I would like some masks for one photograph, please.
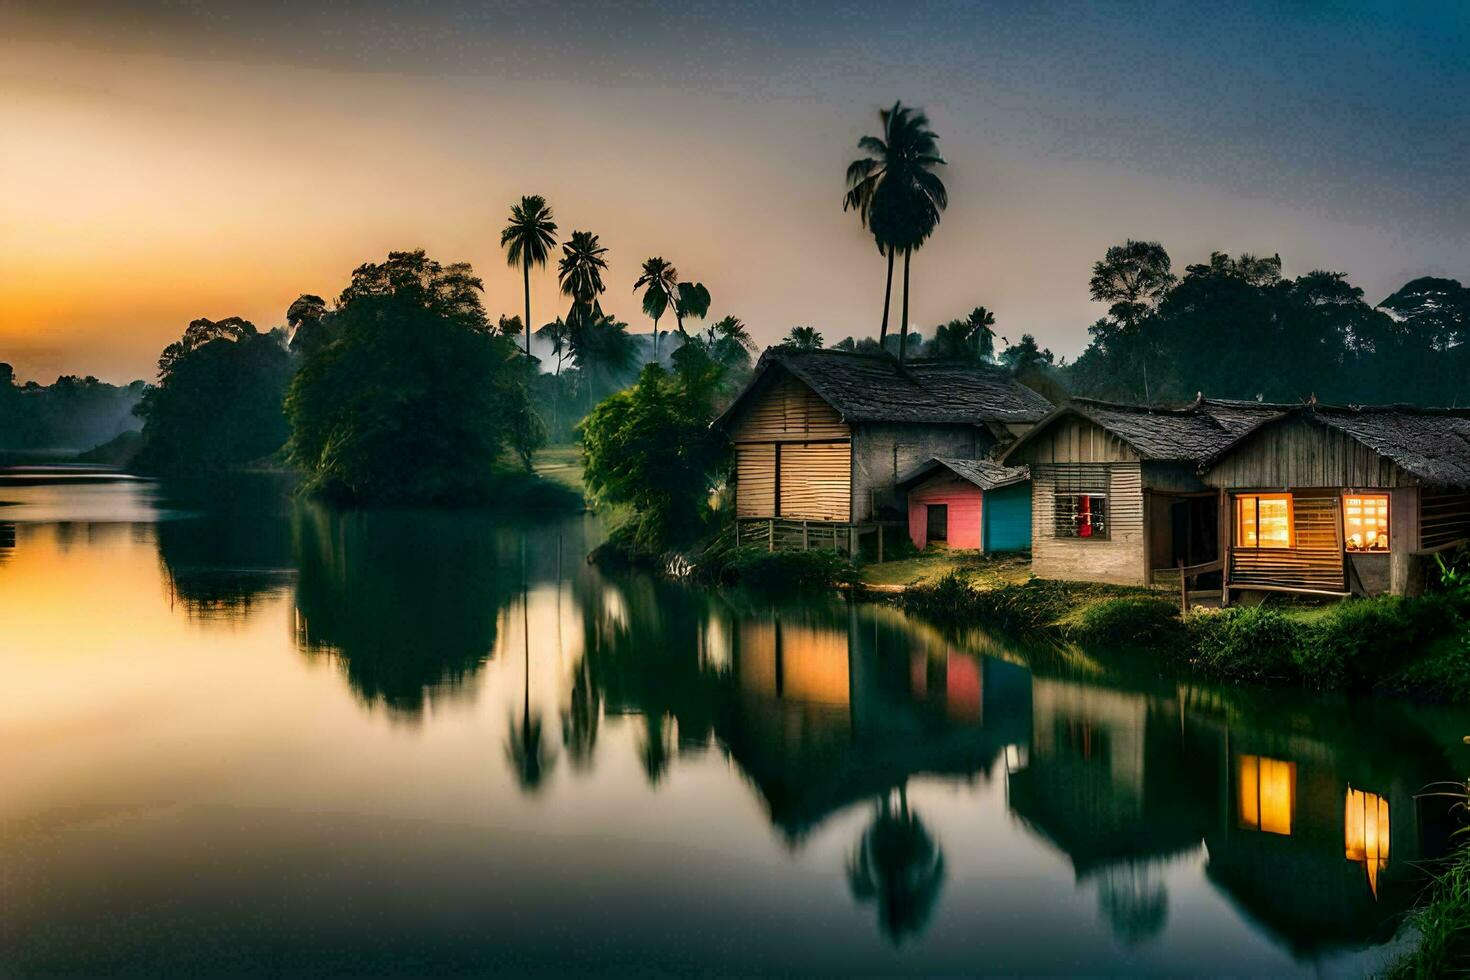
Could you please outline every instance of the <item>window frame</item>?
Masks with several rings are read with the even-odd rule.
[[[1107,541],[1111,539],[1110,493],[1105,491],[1069,491],[1063,492],[1053,492],[1053,536],[1059,539],[1071,541]],[[1103,504],[1101,526],[1101,534],[1096,531],[1084,536],[1075,528],[1069,533],[1062,534],[1059,502],[1065,498],[1083,498],[1100,499]]]
[[[1385,491],[1343,493],[1340,498],[1341,516],[1341,541],[1344,552],[1350,554],[1389,554],[1393,548],[1394,536],[1391,525],[1393,504],[1391,493]],[[1382,498],[1384,502],[1385,522],[1385,534],[1389,545],[1382,549],[1361,548],[1356,550],[1348,547],[1348,501],[1355,498],[1361,501],[1367,498]]]
[[[1282,551],[1295,549],[1296,543],[1294,505],[1293,495],[1288,492],[1235,493],[1233,510],[1234,526],[1234,548],[1248,550]],[[1286,505],[1287,542],[1283,544],[1261,544],[1259,504],[1261,500],[1283,500]],[[1255,504],[1254,525],[1255,543],[1245,543],[1244,538],[1245,529],[1244,508],[1246,500]]]

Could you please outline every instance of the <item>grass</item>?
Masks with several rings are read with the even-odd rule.
[[[1425,903],[1412,914],[1412,921],[1421,937],[1415,950],[1393,965],[1388,975],[1394,978],[1412,978],[1416,980],[1466,974],[1470,969],[1470,848],[1461,847],[1451,858],[1430,887]]]
[[[864,564],[860,570],[860,583],[877,591],[898,591],[906,587],[932,585],[949,574],[959,574],[975,587],[987,588],[1024,582],[1030,577],[1029,554],[1007,554],[987,556],[977,551],[930,549],[917,554],[881,563]]]
[[[533,471],[542,477],[570,488],[585,496],[581,450],[576,444],[559,444],[544,447],[535,454],[533,461]]]

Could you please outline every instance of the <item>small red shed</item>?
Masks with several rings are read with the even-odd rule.
[[[933,457],[913,470],[896,484],[908,493],[908,521],[911,540],[920,550],[933,543],[957,549],[992,551],[1029,548],[1029,470],[1025,467],[1008,467],[986,460]],[[1024,540],[1020,539],[1010,525],[1021,518],[1015,512],[1024,510]],[[987,514],[987,497],[993,504],[1005,503],[995,515]],[[995,492],[1011,487],[1002,495]]]

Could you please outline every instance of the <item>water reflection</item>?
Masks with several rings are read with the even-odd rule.
[[[960,972],[986,949],[997,972],[1300,971],[1389,939],[1422,885],[1421,861],[1442,852],[1452,826],[1447,810],[1415,795],[1426,783],[1463,774],[1443,735],[1407,706],[1211,688],[1120,671],[1071,655],[1012,649],[981,635],[945,636],[884,607],[829,601],[780,603],[702,593],[642,577],[602,575],[582,560],[601,532],[590,519],[526,526],[475,513],[345,512],[255,495],[201,502],[172,494],[167,507],[197,516],[154,524],[54,522],[42,532],[0,524],[0,582],[41,581],[8,608],[11,618],[45,600],[23,645],[39,655],[0,663],[19,704],[72,704],[76,685],[50,681],[54,661],[115,642],[101,626],[82,641],[62,626],[68,589],[120,582],[107,607],[115,623],[159,598],[154,561],[174,605],[126,619],[140,649],[172,647],[176,658],[118,658],[96,689],[133,684],[133,701],[99,711],[98,732],[120,718],[167,725],[172,711],[243,719],[216,742],[237,755],[230,768],[263,799],[315,797],[316,811],[362,814],[355,841],[298,848],[294,809],[269,834],[246,818],[229,819],[243,852],[301,864],[317,882],[345,882],[343,866],[363,867],[436,922],[485,924],[486,879],[509,908],[573,905],[595,893],[599,907],[540,931],[528,913],[508,917],[543,943],[590,935],[606,913],[610,934],[642,928],[636,910],[657,904],[669,918],[711,908],[727,929],[826,949],[829,969]],[[138,741],[152,779],[138,795],[191,803],[189,774],[217,769],[157,751],[191,729],[161,728]],[[38,710],[30,730],[0,717],[0,758],[21,759],[90,729],[59,708],[60,724]],[[29,774],[45,804],[76,812],[100,777],[81,766],[76,801],[45,782],[67,768],[41,758]],[[255,693],[274,715],[251,715],[229,695],[198,705],[191,686],[226,668],[246,704]],[[226,649],[178,695],[153,694],[200,659]],[[41,929],[64,912],[27,903],[13,930]],[[435,928],[395,911],[409,949]],[[483,949],[459,939],[454,965],[484,965]],[[220,871],[221,917],[235,914],[234,880]],[[288,790],[283,765],[301,756],[304,778]],[[157,929],[191,926],[155,909]],[[301,740],[273,742],[275,729],[295,726]],[[344,927],[344,949],[373,946]],[[226,792],[211,782],[197,793],[206,801]],[[618,864],[635,839],[643,857]],[[292,893],[310,923],[311,899]],[[302,671],[323,662],[341,673]]]

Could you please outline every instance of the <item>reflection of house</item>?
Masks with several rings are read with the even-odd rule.
[[[935,456],[979,459],[1026,430],[1052,407],[1044,398],[998,369],[947,362],[914,361],[902,367],[892,357],[835,351],[785,351],[778,348],[766,351],[752,380],[716,424],[733,441],[736,459],[736,511],[746,533],[764,532],[774,540],[780,521],[796,522],[794,544],[848,547],[857,530],[880,518],[902,516],[894,486],[902,473]]]
[[[898,481],[897,488],[907,494],[909,536],[914,545],[921,549],[931,544],[990,552],[1025,550],[1031,545],[1031,498],[1029,475],[1024,467],[1006,467],[984,460],[935,457],[919,465]]]
[[[911,632],[859,617],[855,611],[802,620],[792,615],[744,621],[737,635],[733,668],[739,697],[721,725],[720,738],[763,796],[775,824],[791,837],[799,837],[830,814],[853,803],[874,799],[920,773],[969,777],[988,771],[1006,745],[1024,743],[1029,733],[1029,672],[1018,666],[948,650],[916,648]]]
[[[1262,424],[1212,455],[1202,476],[1205,483],[1223,493],[1228,591],[1261,590],[1403,595],[1422,588],[1422,554],[1470,539],[1470,411],[1399,408],[1337,408],[1308,404]]]
[[[1105,866],[1168,856],[1197,848],[1212,814],[1213,758],[1192,742],[1190,733],[1181,728],[1178,706],[1142,694],[1062,680],[1033,679],[1032,736],[1029,763],[1009,776],[1010,805],[1031,827],[1065,851],[1080,877]]]
[[[1262,420],[1281,413],[1279,406],[1201,399],[1184,409],[1155,409],[1078,399],[1054,411],[1003,453],[1002,463],[1029,465],[1032,478],[1033,522],[1033,570],[1039,577],[1147,585],[1161,572],[1218,559],[1217,494],[1196,475],[1198,464]]]

